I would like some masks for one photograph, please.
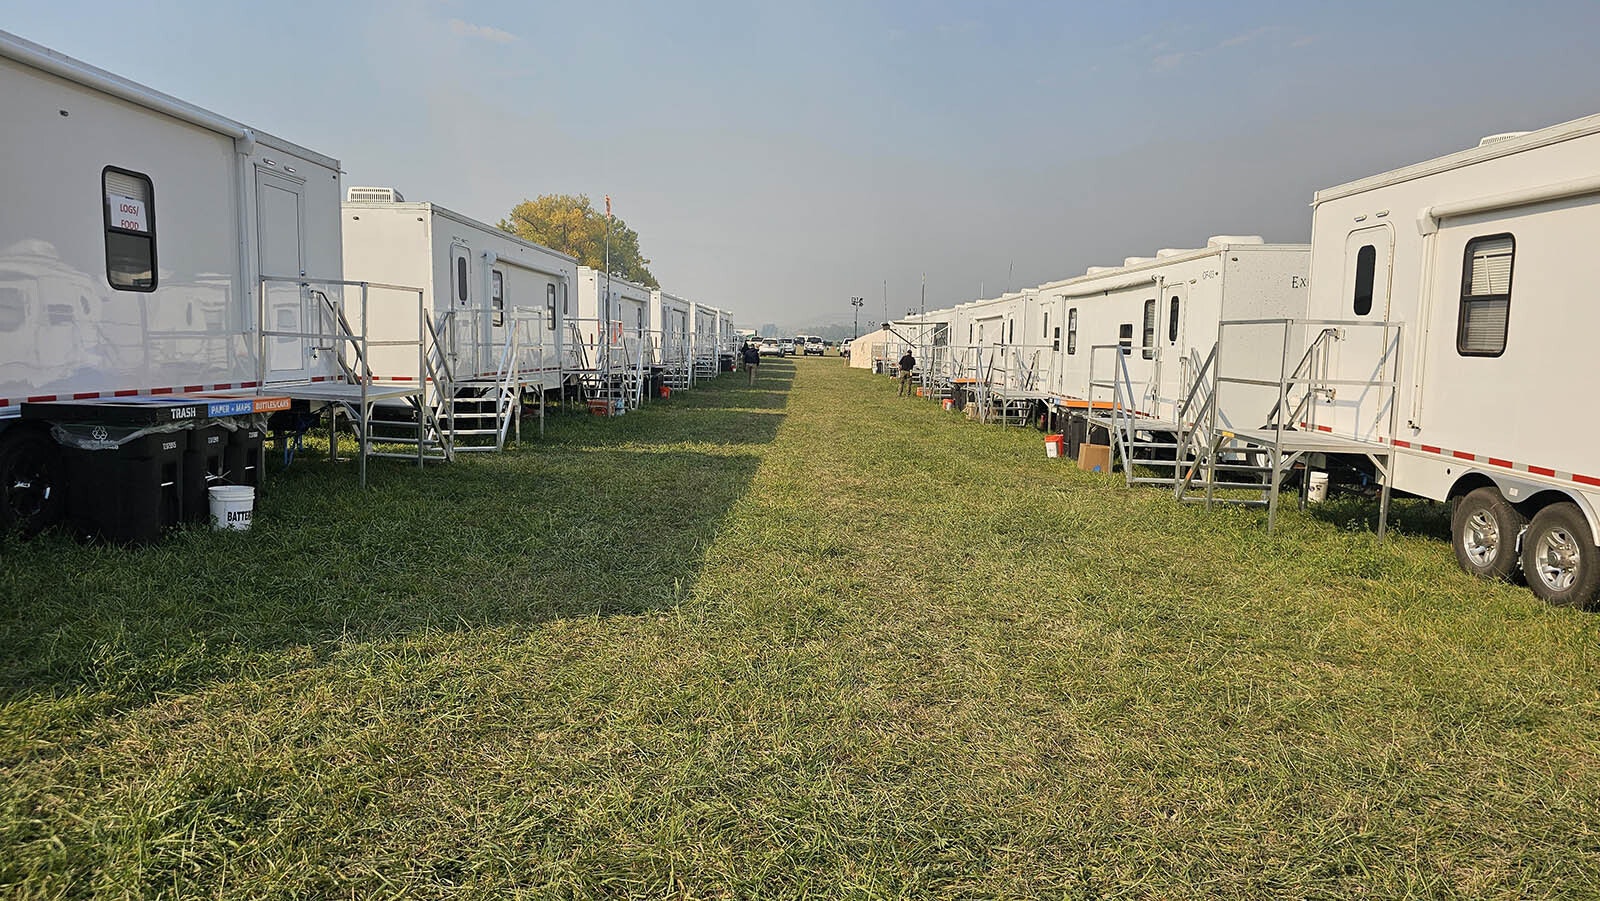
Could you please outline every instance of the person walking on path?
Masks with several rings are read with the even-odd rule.
[[[912,391],[911,384],[911,378],[916,366],[916,361],[909,348],[898,362],[900,373],[900,382],[898,396],[910,395]]]
[[[760,360],[759,350],[755,345],[746,343],[742,351],[742,360],[748,374],[748,383],[753,385],[755,380]]]

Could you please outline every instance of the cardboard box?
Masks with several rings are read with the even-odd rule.
[[[1085,444],[1079,446],[1078,466],[1080,470],[1087,471],[1110,472],[1111,448],[1107,445]]]

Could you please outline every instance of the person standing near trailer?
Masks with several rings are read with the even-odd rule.
[[[897,392],[899,396],[909,395],[911,391],[911,379],[916,366],[916,360],[909,348],[898,362],[900,373],[900,384]]]
[[[760,360],[760,354],[758,349],[754,344],[746,343],[742,350],[742,357],[743,363],[747,370],[749,384],[753,385],[756,375]]]

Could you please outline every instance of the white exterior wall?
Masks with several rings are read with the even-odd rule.
[[[1370,440],[1396,440],[1396,489],[1443,500],[1462,477],[1480,473],[1498,482],[1509,499],[1517,502],[1547,489],[1569,494],[1591,513],[1600,500],[1600,465],[1587,419],[1568,398],[1595,377],[1590,320],[1600,318],[1588,298],[1600,278],[1600,257],[1592,248],[1600,220],[1600,116],[1594,116],[1318,193],[1314,211],[1311,316],[1328,319],[1387,320],[1403,324],[1395,434],[1388,435],[1389,414],[1378,391],[1342,391],[1334,403],[1319,406],[1318,419],[1340,435]],[[1475,237],[1511,234],[1515,242],[1505,349],[1500,356],[1462,356],[1456,348],[1466,244]],[[1352,280],[1358,248],[1370,235],[1393,240],[1389,278],[1379,278],[1370,314],[1355,315]],[[1379,356],[1376,340],[1365,336],[1337,346],[1336,378],[1368,378]],[[1423,212],[1441,205],[1499,197],[1484,212],[1441,218],[1433,234]],[[1517,193],[1558,185],[1579,186],[1575,195],[1536,203],[1512,203]]]
[[[1053,389],[1066,399],[1088,400],[1090,376],[1097,382],[1115,377],[1116,353],[1092,348],[1119,344],[1126,326],[1132,350],[1123,357],[1141,412],[1171,419],[1192,384],[1193,368],[1185,360],[1204,361],[1217,341],[1220,320],[1305,317],[1309,249],[1302,245],[1218,244],[1201,250],[1170,252],[1164,257],[1044,286],[1038,289],[1063,329]],[[1226,366],[1229,376],[1277,379],[1282,329],[1269,341],[1256,331],[1241,333],[1230,329]],[[1236,425],[1260,425],[1250,419],[1266,417],[1276,394],[1231,384],[1223,388],[1221,422]],[[1153,343],[1146,347],[1145,314],[1154,303]],[[1175,333],[1171,314],[1174,298],[1179,309]],[[1109,400],[1109,391],[1100,390],[1094,399]]]
[[[599,322],[609,322],[609,340],[615,345],[624,347],[629,364],[637,364],[640,352],[646,354],[645,364],[651,363],[650,334],[655,328],[653,324],[654,296],[652,290],[615,276],[610,276],[588,267],[578,267],[578,316],[582,320],[581,331],[584,343],[589,348],[591,361],[600,345]]]
[[[458,341],[450,348],[452,367],[458,379],[491,377],[498,373],[500,361],[496,350],[507,340],[506,328],[518,327],[519,369],[523,383],[553,388],[558,379],[564,334],[563,308],[571,308],[571,287],[576,278],[577,262],[567,255],[531,243],[431,203],[348,202],[342,205],[345,269],[347,279],[422,287],[424,311],[442,332],[445,312],[455,309],[470,314],[459,319]],[[373,340],[413,340],[417,334],[417,312],[412,298],[392,295],[372,304],[368,312],[368,331]],[[373,349],[374,371],[381,377],[415,376],[417,367],[416,351],[398,346]],[[494,323],[493,273],[500,272],[503,297],[499,326]],[[467,277],[463,284],[460,279],[460,260],[465,260]],[[479,330],[474,341],[467,328]],[[537,313],[536,321],[523,314]]]
[[[341,272],[337,210],[340,191],[338,162],[263,134],[237,143],[232,136],[9,58],[0,58],[0,121],[6,123],[6,138],[0,141],[0,176],[7,209],[0,221],[0,417],[15,416],[22,400],[172,388],[239,386],[257,380],[257,273],[270,263],[295,260],[308,277],[339,279]],[[147,211],[155,235],[156,287],[149,292],[112,289],[107,277],[102,175],[108,165],[149,176],[153,193]],[[330,377],[335,371],[328,355],[312,356],[307,343],[291,339],[271,350],[277,378]],[[71,66],[210,120],[226,120],[80,63],[56,56]],[[272,319],[292,331],[310,330],[296,290]],[[4,52],[25,54],[44,49],[0,32]],[[258,211],[258,196],[268,196],[268,208]]]
[[[689,344],[692,328],[692,302],[663,291],[657,290],[652,293],[652,321],[656,323],[655,329],[658,333],[658,362],[667,363],[687,359],[690,353]]]

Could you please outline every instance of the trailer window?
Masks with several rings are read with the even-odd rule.
[[[1457,340],[1458,353],[1464,356],[1500,356],[1506,348],[1514,253],[1514,238],[1510,233],[1474,238],[1465,247]]]
[[[1015,320],[1007,320],[1007,336],[1006,343],[1010,344],[1014,343],[1014,332]]]
[[[547,284],[547,296],[546,300],[547,316],[547,329],[552,330],[556,329],[556,286],[552,283]]]
[[[1051,333],[1049,323],[1049,312],[1045,311],[1043,314],[1043,336],[1045,339],[1049,339]]]
[[[1131,354],[1133,331],[1133,326],[1130,322],[1119,325],[1119,345],[1123,355]]]
[[[107,166],[102,173],[102,191],[105,234],[107,279],[111,287],[118,290],[145,292],[154,291],[157,283],[156,240],[152,183],[148,176],[130,171]]]
[[[1061,348],[1061,329],[1058,325],[1053,331],[1052,350],[1058,352]]]
[[[1067,353],[1075,356],[1077,344],[1078,320],[1078,312],[1077,308],[1069,308],[1067,343]]]
[[[457,257],[457,292],[458,300],[464,303],[468,300],[468,287],[467,283],[468,273],[467,261],[464,255]]]
[[[1175,344],[1178,339],[1181,300],[1179,296],[1175,295],[1170,298],[1169,320],[1168,329],[1169,342]]]
[[[493,326],[499,327],[504,325],[504,276],[500,270],[491,270],[491,301],[493,312]]]
[[[14,332],[20,330],[27,320],[27,304],[25,295],[20,289],[9,286],[0,286],[0,332]]]
[[[1374,292],[1376,257],[1377,251],[1375,246],[1368,244],[1361,247],[1357,254],[1353,302],[1354,315],[1363,316],[1370,314],[1372,308]]]
[[[1154,359],[1156,354],[1155,347],[1157,304],[1156,299],[1152,298],[1145,301],[1144,308],[1142,330],[1142,350],[1141,354],[1143,359]]]

